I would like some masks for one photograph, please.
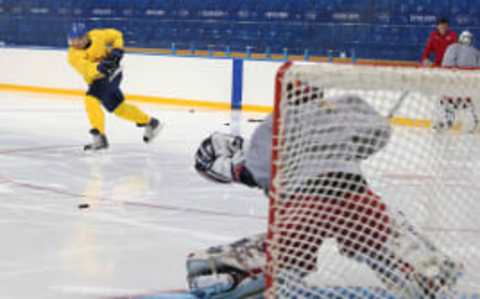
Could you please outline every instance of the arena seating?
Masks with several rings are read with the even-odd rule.
[[[261,0],[104,0],[100,1],[88,0],[81,1],[65,0],[0,0],[0,43],[16,46],[33,46],[66,47],[65,35],[72,22],[82,20],[92,27],[115,27],[124,31],[128,47],[169,48],[174,44],[177,49],[222,50],[242,51],[282,53],[287,49],[288,53],[301,55],[307,50],[312,55],[325,55],[330,52],[336,55],[343,52],[349,55],[354,52],[359,58],[417,60],[438,15],[450,17],[452,27],[458,31],[468,28],[476,34],[480,34],[480,0]]]

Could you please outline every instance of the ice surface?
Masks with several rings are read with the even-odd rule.
[[[177,289],[185,287],[185,257],[190,251],[231,241],[243,236],[265,230],[267,202],[262,192],[238,186],[228,186],[212,184],[196,174],[193,168],[193,155],[200,141],[214,131],[238,131],[248,135],[256,124],[248,122],[247,118],[261,115],[238,116],[225,112],[198,111],[142,105],[143,109],[167,123],[165,130],[152,146],[143,144],[141,130],[130,124],[112,117],[108,117],[108,134],[112,148],[107,153],[85,154],[81,146],[90,140],[88,125],[81,101],[19,94],[0,93],[0,233],[2,240],[0,247],[0,298],[96,298],[161,289]],[[90,209],[78,210],[79,203],[90,203]]]
[[[262,191],[234,185],[215,185],[197,175],[193,168],[193,155],[201,140],[214,131],[234,132],[249,136],[257,124],[247,120],[260,118],[264,115],[182,109],[149,105],[140,106],[166,123],[166,129],[151,146],[142,143],[142,131],[130,124],[109,115],[107,128],[111,149],[104,153],[86,155],[82,150],[83,144],[90,141],[89,128],[81,100],[14,93],[0,93],[0,251],[0,299],[21,298],[110,298],[114,296],[142,293],[146,291],[181,289],[185,287],[184,257],[191,251],[230,241],[266,230],[267,201]],[[437,243],[448,252],[460,254],[460,259],[467,264],[469,281],[464,290],[471,291],[480,284],[480,217],[480,201],[478,197],[478,175],[480,143],[477,136],[457,139],[467,145],[467,152],[456,151],[445,144],[455,145],[443,137],[435,137],[426,134],[422,148],[437,147],[448,163],[432,165],[428,159],[414,166],[408,164],[383,178],[372,177],[371,183],[392,206],[403,210],[421,230],[436,238]],[[328,261],[338,269],[344,268],[355,273],[337,282],[335,277],[318,277],[327,284],[358,283],[379,284],[360,264],[354,267],[325,245],[321,252],[320,263]],[[458,188],[461,195],[455,204],[451,202],[453,195],[431,190],[431,186],[439,186],[427,175],[433,172],[440,175],[446,184],[465,182],[460,186],[445,188],[450,191]],[[453,226],[437,215],[448,215],[447,207],[456,207],[455,215],[458,219]],[[456,167],[468,167],[465,178],[454,177]],[[393,139],[391,149],[404,148],[405,140]],[[80,203],[90,203],[90,209],[77,209]]]

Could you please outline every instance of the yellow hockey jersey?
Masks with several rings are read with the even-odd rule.
[[[111,48],[118,48],[122,49],[124,46],[123,34],[119,31],[114,29],[96,29],[89,31],[87,35],[91,42],[90,46],[86,49],[78,49],[70,47],[68,51],[68,60],[71,66],[80,74],[89,85],[94,81],[104,76],[97,70],[98,63],[107,56]]]

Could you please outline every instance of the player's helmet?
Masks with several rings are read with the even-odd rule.
[[[68,34],[68,39],[70,40],[79,38],[84,37],[87,33],[88,32],[87,28],[85,24],[80,22],[78,23],[73,23],[70,31]]]
[[[463,31],[460,36],[459,39],[459,43],[460,43],[464,45],[469,46],[473,44],[473,41],[474,37],[472,33],[468,31]]]

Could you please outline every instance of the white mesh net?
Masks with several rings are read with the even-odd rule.
[[[480,145],[479,137],[474,134],[477,122],[474,102],[480,91],[480,74],[475,71],[462,71],[322,64],[296,64],[284,66],[278,76],[274,123],[272,187],[270,191],[271,208],[267,249],[267,298],[476,298],[480,293],[480,199],[478,194]]]

